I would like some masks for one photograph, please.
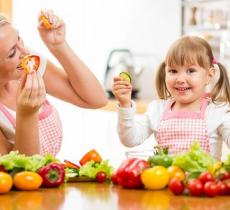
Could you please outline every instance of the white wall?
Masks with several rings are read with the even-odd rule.
[[[13,9],[13,20],[26,44],[31,48],[48,56],[53,62],[57,63],[55,59],[51,56],[40,40],[36,29],[37,17],[41,8],[48,8],[52,9],[61,17],[65,20],[67,29],[67,38],[70,44],[76,52],[92,70],[100,81],[103,82],[105,68],[107,57],[110,51],[115,48],[127,48],[140,55],[149,55],[139,60],[146,67],[141,80],[142,89],[139,96],[146,97],[152,97],[153,91],[153,80],[154,70],[162,58],[170,44],[173,41],[180,35],[180,0],[85,0],[48,0],[44,1],[28,0],[14,0]],[[119,142],[116,132],[116,114],[93,110],[85,110],[51,99],[56,105],[60,112],[64,127],[64,142],[59,157],[74,160],[78,160],[83,153],[92,148],[96,148],[105,157],[110,159],[113,163],[118,164],[123,157],[125,149]],[[150,140],[141,147],[152,147],[153,141]]]

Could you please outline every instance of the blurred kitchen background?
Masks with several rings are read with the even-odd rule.
[[[52,9],[65,21],[67,30],[67,39],[70,45],[91,69],[104,87],[110,98],[108,106],[99,110],[87,110],[75,107],[52,98],[50,99],[58,108],[63,122],[64,132],[64,138],[63,145],[58,157],[62,159],[77,161],[84,153],[93,148],[97,149],[105,159],[110,159],[111,163],[116,166],[125,158],[125,152],[131,149],[122,146],[116,132],[116,123],[117,119],[116,104],[112,97],[111,91],[112,77],[125,70],[132,74],[134,89],[133,96],[138,105],[138,113],[143,114],[149,101],[156,97],[154,89],[154,76],[156,68],[163,59],[168,48],[173,41],[183,34],[193,34],[201,36],[208,40],[212,46],[216,57],[228,67],[230,67],[230,0],[106,0],[48,0],[44,1],[28,0],[0,0],[0,11],[8,14],[12,19],[26,45],[30,48],[45,55],[55,63],[59,65],[42,43],[37,32],[37,19],[39,11],[43,8]],[[154,138],[150,137],[144,144],[130,150],[150,149],[155,145]],[[228,151],[225,145],[223,159]]]

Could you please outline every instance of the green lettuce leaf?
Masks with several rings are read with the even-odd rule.
[[[19,154],[19,152],[17,151],[12,151],[8,154],[0,156],[0,165],[4,166],[5,170],[10,171],[20,168],[20,169],[28,171],[36,171],[43,166],[46,165],[51,162],[59,162],[58,159],[57,159],[50,154],[47,154],[43,156],[39,155],[27,156],[23,154]]]
[[[211,155],[203,151],[200,146],[198,142],[196,142],[192,144],[189,151],[176,155],[172,165],[174,165],[178,166],[184,170],[185,171],[192,173],[200,173],[204,171],[208,171],[209,168],[216,162],[217,162]]]
[[[112,174],[113,170],[113,167],[109,165],[109,164],[108,160],[105,160],[100,163],[97,163],[93,161],[90,161],[85,164],[80,168],[79,173],[80,176],[86,176],[90,178],[95,178],[97,173],[101,171],[105,172],[107,176],[107,178],[110,178]]]

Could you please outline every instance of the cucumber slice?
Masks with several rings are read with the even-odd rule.
[[[123,78],[125,81],[131,82],[131,75],[130,77],[129,73],[125,72],[121,72],[119,75],[119,77]]]

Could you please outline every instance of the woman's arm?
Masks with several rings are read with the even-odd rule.
[[[104,91],[102,87],[99,82],[93,74],[89,69],[80,59],[74,52],[71,48],[66,41],[65,36],[65,26],[64,22],[51,11],[42,11],[42,14],[46,16],[48,20],[52,25],[52,29],[46,29],[41,21],[39,23],[38,29],[41,37],[47,47],[50,51],[56,58],[63,67],[63,71],[62,71],[49,62],[48,63],[44,77],[44,79],[47,90],[48,93],[61,99],[65,98],[64,99],[69,102],[82,107],[91,108],[98,108],[106,105],[107,99]]]

